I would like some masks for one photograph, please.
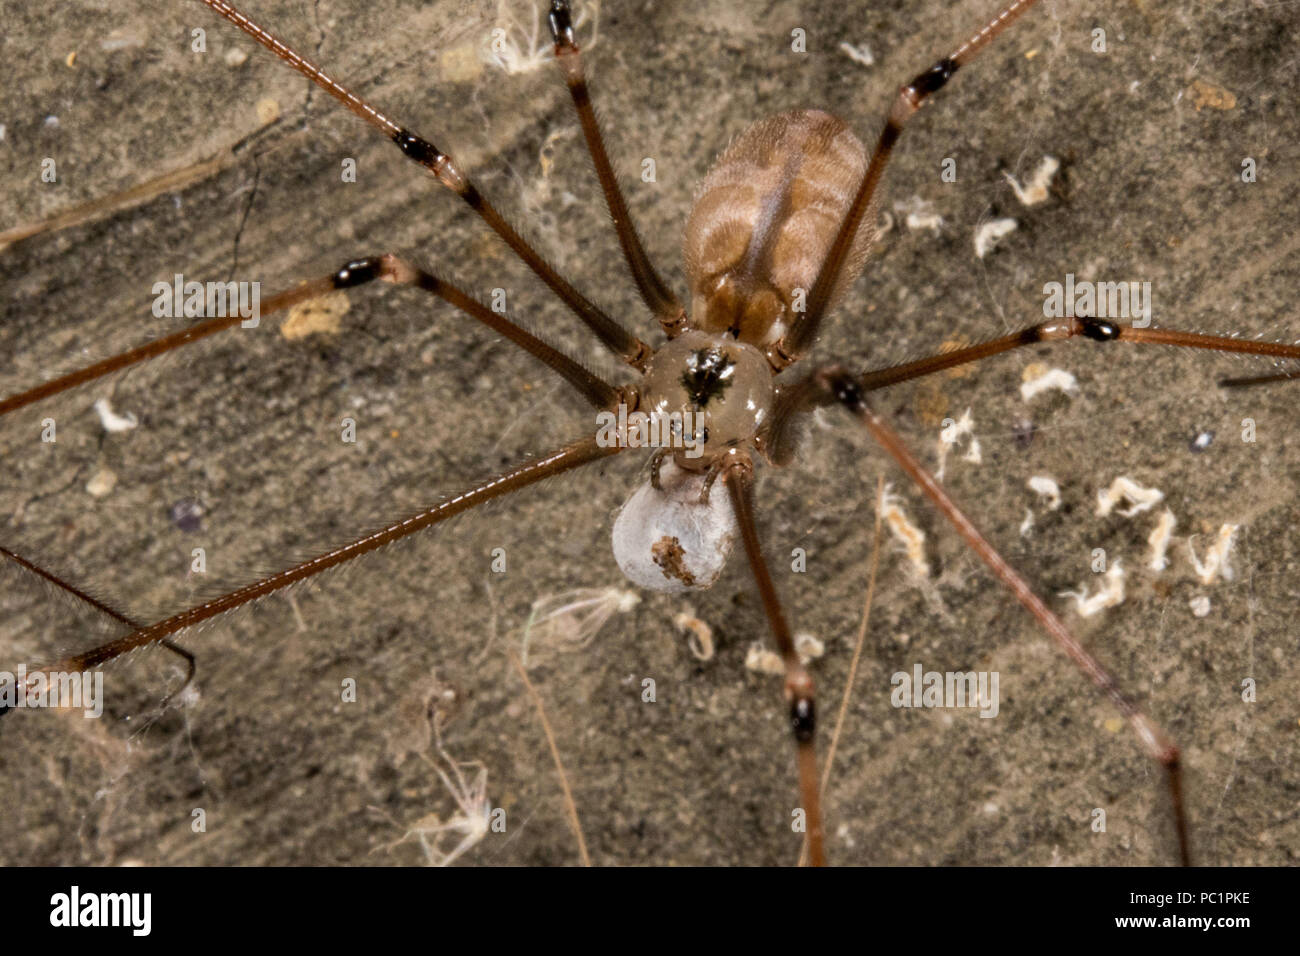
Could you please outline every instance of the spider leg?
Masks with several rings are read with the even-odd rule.
[[[40,566],[5,547],[0,546],[0,554],[29,572],[40,577],[61,590],[105,615],[134,630],[143,626],[62,577]],[[196,659],[192,653],[167,638],[159,642],[165,648],[186,660],[186,675],[182,683],[163,698],[159,705],[160,714],[178,696],[190,686],[196,674]],[[0,705],[0,717],[12,708]]]
[[[547,455],[526,460],[503,473],[480,482],[468,490],[449,497],[408,518],[393,523],[325,553],[263,578],[94,648],[33,669],[27,673],[29,682],[37,673],[85,671],[103,664],[135,649],[158,643],[178,632],[242,606],[444,521],[488,501],[504,496],[545,479],[612,455],[622,450],[621,446],[602,447],[594,437],[569,444]]]
[[[815,379],[823,390],[841,404],[870,431],[873,437],[895,460],[996,576],[1045,629],[1061,649],[1111,702],[1129,723],[1145,753],[1164,768],[1172,804],[1182,865],[1190,865],[1190,845],[1182,792],[1180,752],[1173,740],[1145,714],[1098,660],[1080,644],[1063,622],[1033,591],[1028,583],[1001,555],[976,527],[942,487],[906,446],[896,432],[869,407],[855,377],[839,366],[828,366],[817,371]]]
[[[1082,337],[1097,343],[1120,342],[1145,345],[1161,345],[1285,359],[1300,359],[1300,346],[1159,328],[1140,328],[1127,324],[1092,318],[1064,318],[1043,323],[980,344],[869,372],[857,379],[861,391],[878,389],[961,365],[971,363],[1022,347]],[[1247,384],[1296,377],[1293,371],[1249,379],[1220,380],[1220,385]]]
[[[555,57],[563,71],[583,132],[623,253],[641,297],[670,338],[688,329],[684,308],[656,271],[644,249],[627,207],[606,151],[598,119],[591,100],[582,59],[574,34],[568,0],[552,0],[549,16],[550,27],[555,46]]]
[[[769,358],[777,369],[783,368],[805,354],[814,341],[843,268],[853,247],[857,230],[869,209],[894,147],[907,121],[923,104],[928,97],[942,88],[957,70],[968,63],[993,39],[1034,4],[1037,0],[1014,0],[1007,7],[949,55],[902,87],[896,97],[860,185],[807,298],[805,311],[797,313],[786,335],[771,347]]]
[[[649,346],[635,337],[580,293],[551,267],[484,197],[451,157],[431,142],[395,122],[361,97],[339,83],[314,64],[224,0],[200,0],[210,9],[231,23],[393,141],[406,157],[429,172],[444,186],[455,192],[566,305],[591,329],[605,346],[632,366],[642,370],[652,351]]]
[[[240,324],[245,319],[236,311],[234,315],[211,318],[179,331],[159,338],[96,363],[29,389],[0,399],[0,416],[98,378],[197,341]],[[260,315],[271,314],[325,294],[334,288],[329,277],[321,277],[269,298],[260,304]]]
[[[1073,339],[1084,339],[1098,343],[1121,342],[1144,345],[1162,345],[1300,361],[1300,346],[1159,328],[1137,328],[1127,324],[1092,318],[1065,318],[1038,324],[985,342],[866,372],[853,378],[858,392],[867,393],[1030,346]],[[792,384],[779,386],[772,416],[759,443],[769,459],[777,464],[786,464],[793,458],[795,447],[793,424],[810,408],[834,404],[837,399],[812,377]],[[1220,380],[1218,384],[1225,387],[1261,384],[1300,377],[1300,371],[1293,370],[1252,377]]]
[[[577,362],[530,333],[506,317],[487,308],[459,288],[390,254],[353,260],[331,275],[315,279],[266,299],[259,314],[272,314],[335,290],[351,288],[379,280],[416,287],[437,296],[507,338],[565,378],[589,402],[597,408],[612,408],[621,400],[621,393]],[[212,318],[0,400],[0,416],[43,399],[232,328],[245,321],[239,313],[229,316]]]
[[[736,457],[722,468],[752,573],[785,668],[785,696],[790,706],[791,724],[796,744],[800,795],[805,817],[807,844],[811,866],[824,866],[826,862],[815,749],[815,683],[798,656],[787,620],[760,545],[754,516],[752,463],[746,458]]]

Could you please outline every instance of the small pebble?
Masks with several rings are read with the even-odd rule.
[[[117,476],[113,471],[107,468],[100,468],[86,485],[86,491],[95,498],[101,498],[111,493],[117,482]]]
[[[257,102],[255,109],[259,122],[265,125],[280,119],[280,106],[276,100],[269,98],[265,98]]]
[[[1013,425],[1012,433],[1015,444],[1021,449],[1028,449],[1033,442],[1036,432],[1036,426],[1032,421],[1025,419],[1019,419]]]
[[[203,508],[199,502],[193,499],[181,499],[172,505],[169,510],[169,516],[172,522],[181,530],[187,532],[195,532],[201,528]]]

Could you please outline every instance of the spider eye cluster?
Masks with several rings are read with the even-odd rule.
[[[772,372],[766,357],[755,347],[724,334],[689,331],[667,343],[651,359],[642,383],[643,410],[652,416],[680,415],[683,421],[695,423],[694,440],[713,453],[753,438],[770,414],[773,397]]]

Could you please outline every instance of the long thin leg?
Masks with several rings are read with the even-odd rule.
[[[547,478],[614,454],[622,450],[620,446],[601,447],[595,438],[589,438],[568,445],[546,456],[530,459],[501,474],[413,515],[318,556],[271,575],[97,647],[29,671],[29,679],[38,672],[80,672],[99,666],[137,648],[160,642],[171,635],[271,594],[453,517],[487,501],[498,498]]]
[[[671,338],[686,328],[686,315],[681,303],[660,277],[646,253],[633,223],[605,148],[597,116],[593,107],[580,51],[575,39],[568,0],[552,0],[549,22],[555,46],[555,56],[563,71],[603,193],[625,258],[642,299]]]
[[[1300,376],[1300,369],[1293,369],[1289,371],[1252,376],[1223,378],[1218,380],[1217,384],[1221,387],[1230,388],[1247,387],[1274,383],[1281,381],[1293,380]]]
[[[813,866],[825,866],[824,837],[820,805],[820,787],[817,773],[815,747],[815,687],[813,679],[800,660],[778,595],[763,555],[757,532],[752,497],[752,464],[746,459],[724,466],[725,478],[751,570],[785,668],[785,696],[790,706],[791,724],[796,743],[800,796],[805,815],[806,837],[810,861]]]
[[[38,576],[101,613],[134,630],[143,626],[120,612],[116,609],[64,579],[5,547],[0,546],[0,555],[12,561],[27,571]],[[192,653],[170,640],[165,639],[160,642],[163,647],[180,656],[186,661],[187,672],[182,684],[163,698],[159,708],[165,708],[169,702],[186,689],[192,683],[196,670],[196,660]],[[0,716],[7,712],[6,708],[0,707]]]
[[[505,316],[488,309],[457,287],[392,255],[355,259],[330,276],[318,278],[267,299],[260,309],[260,315],[269,315],[334,290],[356,287],[378,279],[417,287],[435,295],[481,322],[519,346],[562,376],[592,404],[599,408],[612,407],[618,403],[621,393],[580,364],[518,326]],[[244,320],[237,312],[232,316],[212,318],[27,390],[0,400],[0,416],[64,391],[234,327]]]
[[[582,295],[552,268],[482,195],[451,158],[432,143],[392,120],[358,95],[340,84],[314,64],[224,0],[200,0],[206,5],[343,104],[355,114],[393,140],[405,156],[431,173],[440,183],[453,191],[484,220],[551,290],[585,323],[610,350],[634,367],[643,368],[653,350],[631,334]]]
[[[1092,318],[1064,318],[1043,323],[980,344],[869,372],[858,379],[859,389],[868,391],[889,386],[1023,347],[1075,338],[1081,338],[1099,342],[1121,342],[1146,345],[1161,345],[1287,359],[1300,359],[1300,346],[1159,328],[1136,328],[1127,324]],[[1295,376],[1293,372],[1276,378]]]
[[[0,415],[6,414],[67,390],[233,327],[244,321],[237,311],[233,315],[208,319],[176,332],[0,400]],[[325,294],[335,288],[328,276],[305,283],[295,288],[271,297],[260,304],[260,315],[269,315]]]
[[[962,365],[975,363],[1023,347],[1072,339],[1084,339],[1099,343],[1120,342],[1144,345],[1161,345],[1276,358],[1300,360],[1300,346],[1157,328],[1135,328],[1130,325],[1092,318],[1065,318],[1040,324],[978,344],[871,371],[856,377],[855,386],[863,393],[885,388]],[[833,404],[835,400],[814,378],[780,387],[772,416],[760,442],[770,460],[778,464],[788,463],[794,452],[795,424],[802,413],[815,406]],[[1248,378],[1220,380],[1222,386],[1253,385],[1300,377],[1300,371],[1293,370]]]
[[[1172,803],[1182,865],[1190,865],[1190,847],[1182,793],[1180,754],[1177,747],[1164,731],[1151,721],[1122,689],[1116,680],[1077,640],[1062,621],[1033,591],[1028,583],[996,550],[906,446],[898,435],[867,404],[856,379],[843,368],[833,366],[819,370],[815,377],[825,391],[846,408],[869,430],[874,438],[899,464],[975,552],[1051,636],[1065,653],[1110,701],[1128,721],[1145,753],[1164,767]]]
[[[955,50],[901,88],[891,109],[861,183],[808,296],[805,311],[796,315],[788,332],[772,349],[770,357],[777,367],[784,367],[804,355],[812,345],[829,304],[831,295],[854,242],[854,238],[882,177],[893,148],[907,121],[921,106],[930,95],[941,89],[958,69],[968,63],[993,39],[1034,4],[1037,0],[1016,0]]]

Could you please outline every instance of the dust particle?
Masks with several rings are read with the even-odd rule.
[[[1205,107],[1226,111],[1235,108],[1237,101],[1233,93],[1221,87],[1206,83],[1200,80],[1194,80],[1188,91],[1194,107],[1198,112]]]
[[[917,399],[917,413],[923,423],[932,427],[938,427],[943,421],[949,410],[949,399],[937,385],[926,384]]]
[[[350,303],[347,295],[342,289],[304,302],[292,308],[280,328],[281,336],[288,340],[298,340],[314,334],[334,334],[339,332],[342,318],[350,309]]]
[[[201,521],[204,511],[202,505],[194,499],[180,499],[169,508],[169,519],[181,530],[187,532],[195,532],[201,528]]]
[[[439,68],[441,77],[445,82],[458,83],[469,83],[475,81],[483,71],[484,67],[473,44],[467,44],[441,52],[439,59]]]
[[[100,468],[85,486],[87,493],[96,498],[101,498],[111,493],[117,482],[117,476],[113,471],[107,468]]]
[[[259,121],[262,125],[266,125],[279,119],[281,114],[279,103],[275,100],[268,97],[258,101],[255,108],[257,117]]]

